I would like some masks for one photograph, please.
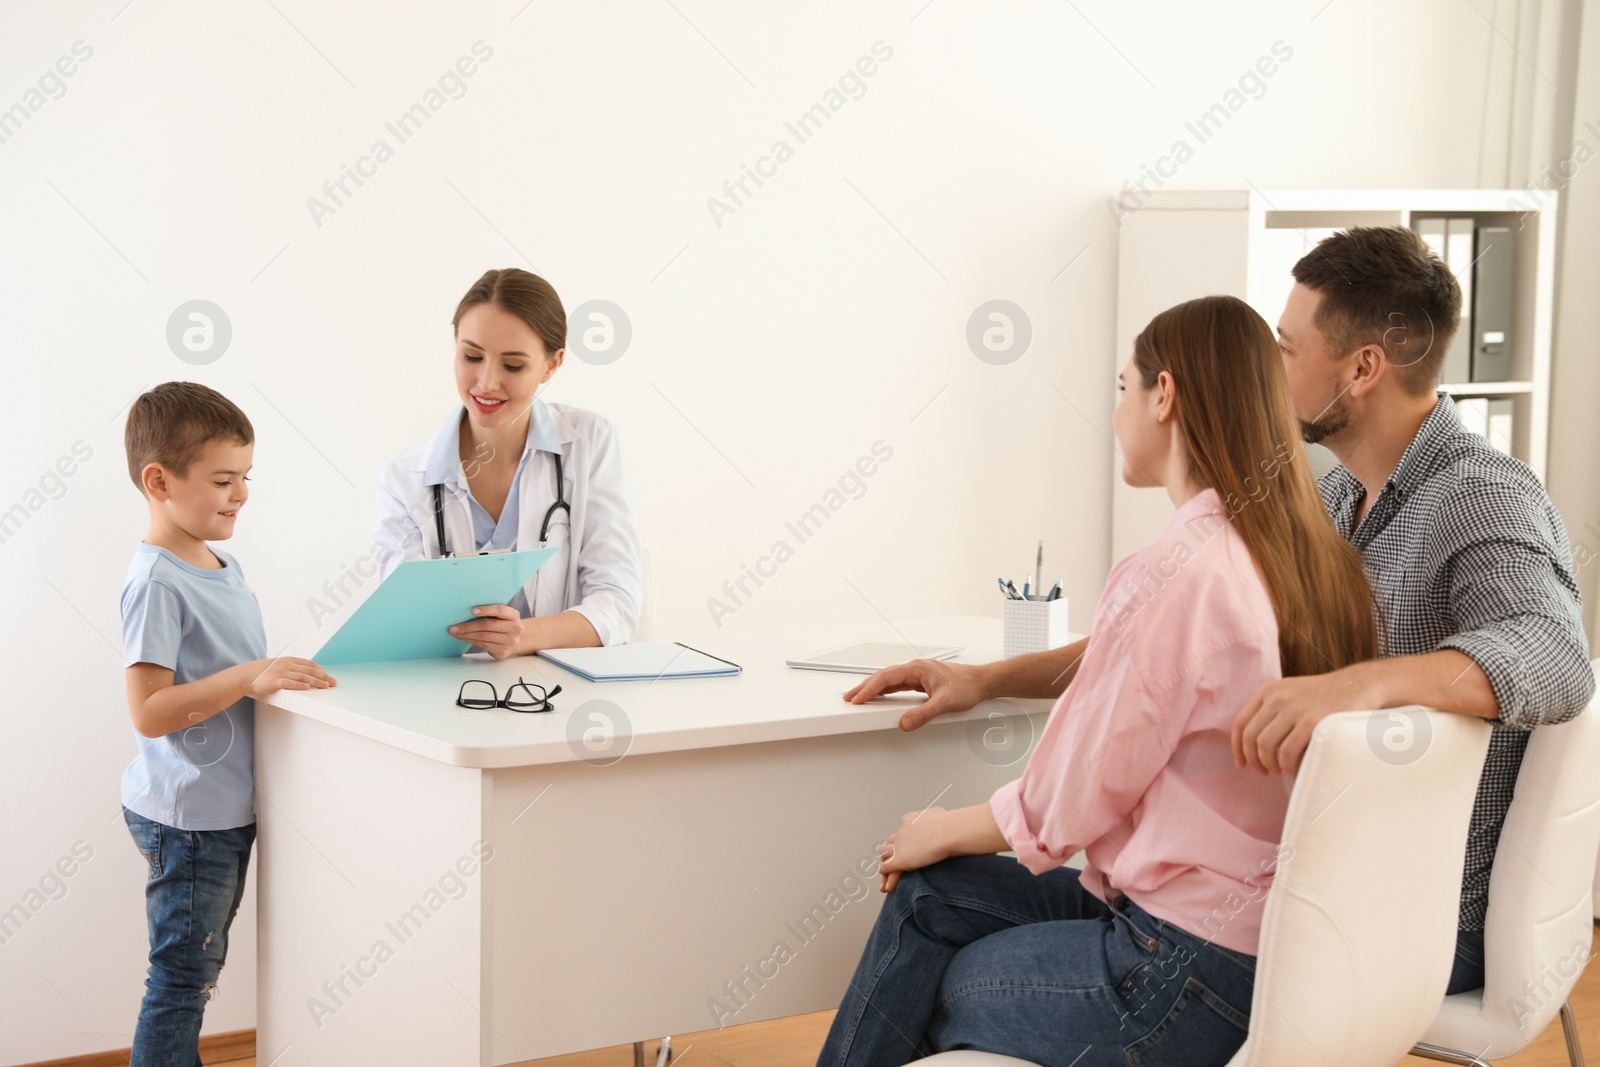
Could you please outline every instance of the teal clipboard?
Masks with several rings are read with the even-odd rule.
[[[549,547],[543,549],[405,561],[400,564],[339,628],[313,659],[325,665],[455,657],[466,653],[469,645],[447,633],[448,626],[471,619],[473,606],[507,603],[559,548]]]

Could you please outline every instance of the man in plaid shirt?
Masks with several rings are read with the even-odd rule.
[[[1268,682],[1240,712],[1233,734],[1237,761],[1265,771],[1294,771],[1319,720],[1334,711],[1418,704],[1491,720],[1495,725],[1469,825],[1454,967],[1448,993],[1463,992],[1483,985],[1483,929],[1494,853],[1531,729],[1571,719],[1586,706],[1595,689],[1569,543],[1559,514],[1531,469],[1463,428],[1451,398],[1437,390],[1443,358],[1461,316],[1461,290],[1448,269],[1412,230],[1397,228],[1354,228],[1327,238],[1293,268],[1296,282],[1278,327],[1288,381],[1307,442],[1323,442],[1341,462],[1319,484],[1335,526],[1362,552],[1383,619],[1384,658],[1325,675]]]

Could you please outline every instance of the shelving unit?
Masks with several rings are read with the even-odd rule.
[[[1471,396],[1500,397],[1518,394],[1531,394],[1534,390],[1534,383],[1530,381],[1506,381],[1502,382],[1486,382],[1455,384],[1444,384],[1439,387],[1454,396]]]
[[[1440,387],[1453,396],[1512,399],[1512,452],[1544,479],[1547,461],[1557,198],[1552,195],[1525,211],[1518,208],[1529,198],[1520,190],[1250,190],[1185,191],[1123,194],[1118,267],[1117,365],[1131,353],[1133,338],[1155,314],[1177,303],[1212,293],[1242,297],[1275,327],[1294,280],[1290,274],[1297,240],[1302,244],[1318,230],[1356,226],[1413,226],[1414,219],[1472,217],[1479,225],[1517,228],[1513,298],[1511,380],[1488,382],[1448,382]],[[1122,481],[1120,456],[1113,463],[1113,560],[1149,542],[1172,512],[1163,492],[1131,489]],[[1326,450],[1312,446],[1312,463],[1319,473],[1334,464]]]

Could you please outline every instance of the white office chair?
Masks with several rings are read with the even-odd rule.
[[[1294,851],[1276,873],[1264,913],[1249,1036],[1229,1067],[1390,1067],[1406,1053],[1436,1014],[1451,972],[1468,823],[1492,728],[1485,721],[1416,708],[1334,714],[1318,725],[1294,788],[1282,838]],[[1403,737],[1409,721],[1420,757],[1409,763],[1386,747],[1393,734]]]
[[[1265,905],[1248,1038],[1229,1067],[1390,1067],[1409,1051],[1438,1012],[1452,965],[1462,868],[1469,818],[1491,731],[1488,724],[1459,715],[1406,708],[1330,715],[1319,724],[1302,762],[1286,817],[1283,841],[1292,850],[1279,865]],[[942,1067],[1022,1067],[1022,1061],[987,1053],[950,1051],[924,1061]],[[1384,742],[1410,722],[1419,756],[1410,762]]]
[[[1512,1056],[1536,1038],[1559,1011],[1572,1067],[1583,1067],[1583,1058],[1568,997],[1589,958],[1593,927],[1594,869],[1600,834],[1600,704],[1599,697],[1577,718],[1561,725],[1540,727],[1532,733],[1518,778],[1513,802],[1502,829],[1491,877],[1485,933],[1486,983],[1481,990],[1447,997],[1414,1054],[1450,1063],[1487,1067],[1486,1060]]]

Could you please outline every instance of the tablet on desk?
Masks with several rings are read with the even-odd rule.
[[[946,660],[952,659],[964,650],[959,646],[920,646],[875,642],[864,642],[834,648],[801,658],[787,660],[786,665],[793,668],[865,674],[870,674],[885,667],[919,658]]]
[[[664,678],[695,678],[738,674],[743,670],[738,664],[703,652],[678,642],[648,642],[644,643],[540,650],[535,654],[593,682],[624,681],[654,681]]]

